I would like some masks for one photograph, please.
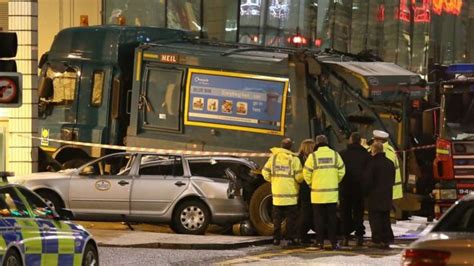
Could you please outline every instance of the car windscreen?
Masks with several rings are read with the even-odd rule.
[[[474,233],[474,201],[461,201],[452,209],[448,212],[444,218],[439,221],[437,225],[433,228],[432,232],[469,232]]]

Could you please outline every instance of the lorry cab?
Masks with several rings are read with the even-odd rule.
[[[130,100],[127,97],[132,76],[133,49],[141,43],[149,41],[168,40],[184,40],[186,33],[176,30],[147,27],[97,26],[92,27],[69,28],[58,33],[49,51],[42,56],[40,63],[41,73],[39,89],[39,130],[43,139],[53,139],[69,141],[78,141],[109,144],[122,144],[128,122],[128,114],[125,107]],[[100,156],[100,149],[80,148],[50,142],[43,145],[42,150],[50,153],[58,163],[68,167],[76,167],[90,159],[90,155]],[[72,150],[75,156],[72,158]]]

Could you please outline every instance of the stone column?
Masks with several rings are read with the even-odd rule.
[[[18,38],[18,51],[16,59],[18,71],[23,74],[22,105],[17,108],[9,108],[8,112],[7,161],[6,167],[8,171],[14,171],[16,175],[28,174],[37,170],[37,148],[38,142],[31,139],[32,135],[37,135],[38,101],[37,91],[38,83],[38,20],[38,5],[37,0],[9,0],[8,10],[9,14],[9,31],[17,32]]]

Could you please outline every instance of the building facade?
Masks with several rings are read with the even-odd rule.
[[[216,40],[258,44],[272,46],[291,46],[288,38],[298,33],[304,36],[308,47],[336,49],[343,52],[358,53],[369,50],[388,62],[394,62],[406,68],[421,74],[427,74],[428,66],[435,63],[444,64],[474,61],[474,0],[103,0],[104,9],[103,24],[116,23],[118,16],[124,16],[128,25],[144,25],[185,29]]]

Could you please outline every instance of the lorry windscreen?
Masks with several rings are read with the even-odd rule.
[[[444,134],[448,139],[459,140],[466,140],[470,139],[474,140],[474,92],[466,90],[466,91],[459,93],[445,94],[445,130]]]
[[[68,67],[63,70],[65,71],[60,71],[50,66],[47,66],[44,71],[42,76],[41,76],[39,89],[40,107],[40,111],[45,108],[49,106],[70,106],[74,102],[76,95],[76,87],[77,83],[78,71],[72,67]]]

